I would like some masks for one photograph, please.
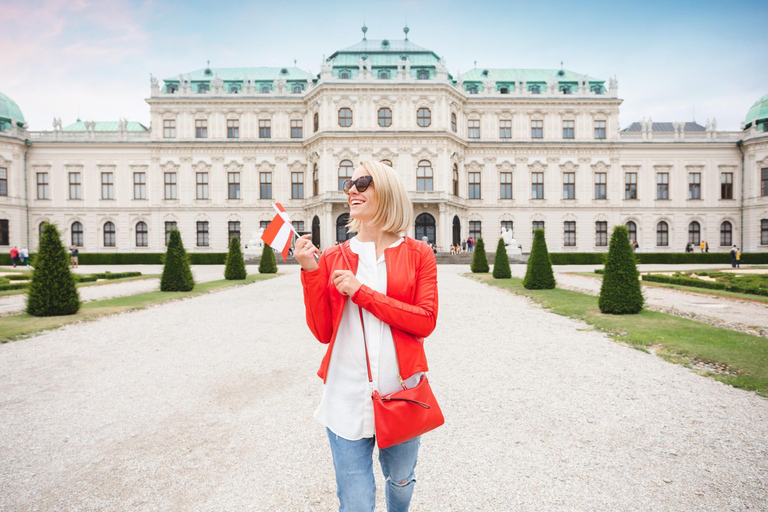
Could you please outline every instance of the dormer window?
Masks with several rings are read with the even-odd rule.
[[[340,72],[339,77],[341,79],[350,79],[350,72],[345,70]]]
[[[302,91],[302,87],[299,85],[297,84],[293,86],[293,93],[296,94],[300,94]]]
[[[262,86],[261,91],[263,94],[267,94],[271,91],[270,90],[269,86]]]
[[[381,44],[384,49],[388,49],[390,45],[390,44],[389,40],[385,40],[387,39],[383,40]]]
[[[560,87],[560,91],[567,95],[572,93],[572,90],[570,85],[565,85]]]
[[[468,88],[468,92],[471,94],[477,94],[478,92],[478,90],[477,86],[471,86]]]
[[[280,71],[280,72],[282,75],[286,75],[288,74],[288,70],[286,68],[282,68]]]
[[[389,73],[384,71],[379,74],[379,78],[381,79],[385,79],[385,80],[390,78]]]
[[[540,94],[540,86],[538,85],[532,85],[531,87],[530,85],[529,91],[533,94]]]
[[[177,91],[177,87],[174,85],[168,85],[167,88],[167,90],[169,94],[173,94]]]
[[[507,87],[501,87],[499,90],[500,94],[509,94],[509,88]]]
[[[198,87],[198,93],[202,94],[208,92],[208,85],[206,84],[199,84]]]
[[[429,71],[427,70],[425,70],[421,69],[423,70],[418,70],[417,75],[417,79],[422,80],[430,79],[429,78]]]
[[[238,94],[239,89],[238,88],[236,85],[230,85],[230,86],[229,90],[230,94]]]
[[[599,85],[593,85],[590,90],[596,94],[602,94],[602,87]]]
[[[486,69],[482,71],[482,76],[487,77],[489,74],[489,70]]]

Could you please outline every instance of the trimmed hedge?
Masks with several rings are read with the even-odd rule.
[[[552,264],[548,252],[543,228],[534,230],[534,239],[532,245],[531,254],[528,260],[526,272],[523,282],[523,286],[527,289],[554,289],[556,285],[556,281],[553,273]]]
[[[607,314],[638,314],[643,308],[644,300],[635,259],[629,240],[627,227],[623,226],[616,226],[611,237],[609,252],[606,259],[604,277],[602,281],[598,303],[600,311]]]
[[[142,275],[142,273],[136,271],[134,272],[127,272],[115,273],[109,272],[92,274],[90,275],[96,279],[108,279],[108,280],[125,278],[132,277],[137,277]]]
[[[10,274],[2,277],[10,281],[25,280],[31,280],[31,274]]]
[[[160,284],[160,291],[190,291],[195,287],[195,282],[190,267],[189,261],[183,245],[179,230],[173,229],[170,232],[168,248]]]
[[[738,293],[750,294],[764,296],[768,296],[768,289],[762,288],[751,288],[735,285],[730,285],[725,283],[714,281],[708,281],[685,277],[680,277],[652,274],[645,274],[641,276],[643,281],[656,282],[716,290],[721,290]]]
[[[235,236],[230,239],[229,251],[225,265],[224,276],[226,280],[244,280],[247,276],[243,255],[241,250],[239,237]]]
[[[572,253],[549,253],[549,259],[552,265],[580,265],[597,264],[601,265],[604,264],[605,253],[585,253],[576,252]]]
[[[268,245],[264,243],[262,255],[259,262],[258,268],[259,274],[270,274],[277,273],[277,263],[275,258],[273,249]]]
[[[67,252],[62,244],[60,234],[55,225],[45,222],[40,242],[40,249],[34,260],[35,266],[27,297],[26,311],[29,315],[41,317],[67,315],[74,315],[79,309],[81,304],[75,280],[69,268],[69,258]]]
[[[98,278],[96,276],[88,275],[84,275],[74,274],[75,280],[79,283],[92,282],[96,282]]]
[[[677,253],[673,252],[667,253],[646,253],[640,252],[634,254],[638,264],[726,264],[730,265],[730,253]],[[557,265],[573,265],[604,264],[605,253],[585,253],[581,252],[561,253],[549,253],[552,264]],[[742,253],[741,264],[768,264],[768,253]]]
[[[473,273],[486,273],[489,271],[489,267],[483,239],[479,237],[473,249],[473,256],[470,268]]]
[[[29,287],[30,283],[13,283],[11,284],[0,284],[0,291],[15,290],[25,289]]]
[[[500,279],[511,278],[511,272],[508,255],[506,251],[504,240],[500,237],[494,259],[493,278]]]

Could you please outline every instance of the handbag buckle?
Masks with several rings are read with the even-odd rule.
[[[401,377],[401,374],[400,376],[399,372],[397,376],[401,386],[402,386],[403,389],[407,389],[405,383]]]

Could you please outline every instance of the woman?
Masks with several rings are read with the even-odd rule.
[[[416,385],[428,367],[422,342],[435,328],[438,304],[435,258],[427,244],[401,235],[412,226],[413,211],[403,183],[392,168],[378,162],[365,161],[344,184],[350,210],[349,231],[358,233],[355,237],[327,250],[315,261],[317,251],[307,234],[296,240],[294,256],[301,265],[307,324],[317,340],[329,345],[318,374],[324,381],[323,397],[314,417],[326,426],[335,468],[340,512],[373,511],[375,504],[375,484],[372,465],[375,430],[373,411],[366,359],[366,341],[374,387],[382,395],[401,390],[401,382],[408,388]],[[407,511],[413,494],[420,436],[411,440],[379,451],[379,459],[386,482],[387,511]],[[362,308],[365,332],[365,341],[358,306]]]

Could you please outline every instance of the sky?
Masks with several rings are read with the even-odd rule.
[[[123,0],[0,0],[0,91],[18,103],[32,130],[51,130],[53,117],[61,118],[64,126],[77,120],[115,121],[121,118],[149,124],[150,73],[161,79],[204,68],[208,59],[213,67],[293,66],[319,73],[321,58],[361,40],[363,22],[368,28],[368,39],[403,39],[403,25],[410,27],[409,40],[445,58],[451,73],[478,68],[558,68],[562,60],[566,69],[606,80],[615,74],[619,83],[621,127],[648,116],[659,122],[717,119],[719,130],[738,130],[750,106],[768,92],[768,60],[765,49],[764,29],[768,24],[768,3],[764,0],[568,1],[550,0],[464,1],[443,0],[271,1]]]

